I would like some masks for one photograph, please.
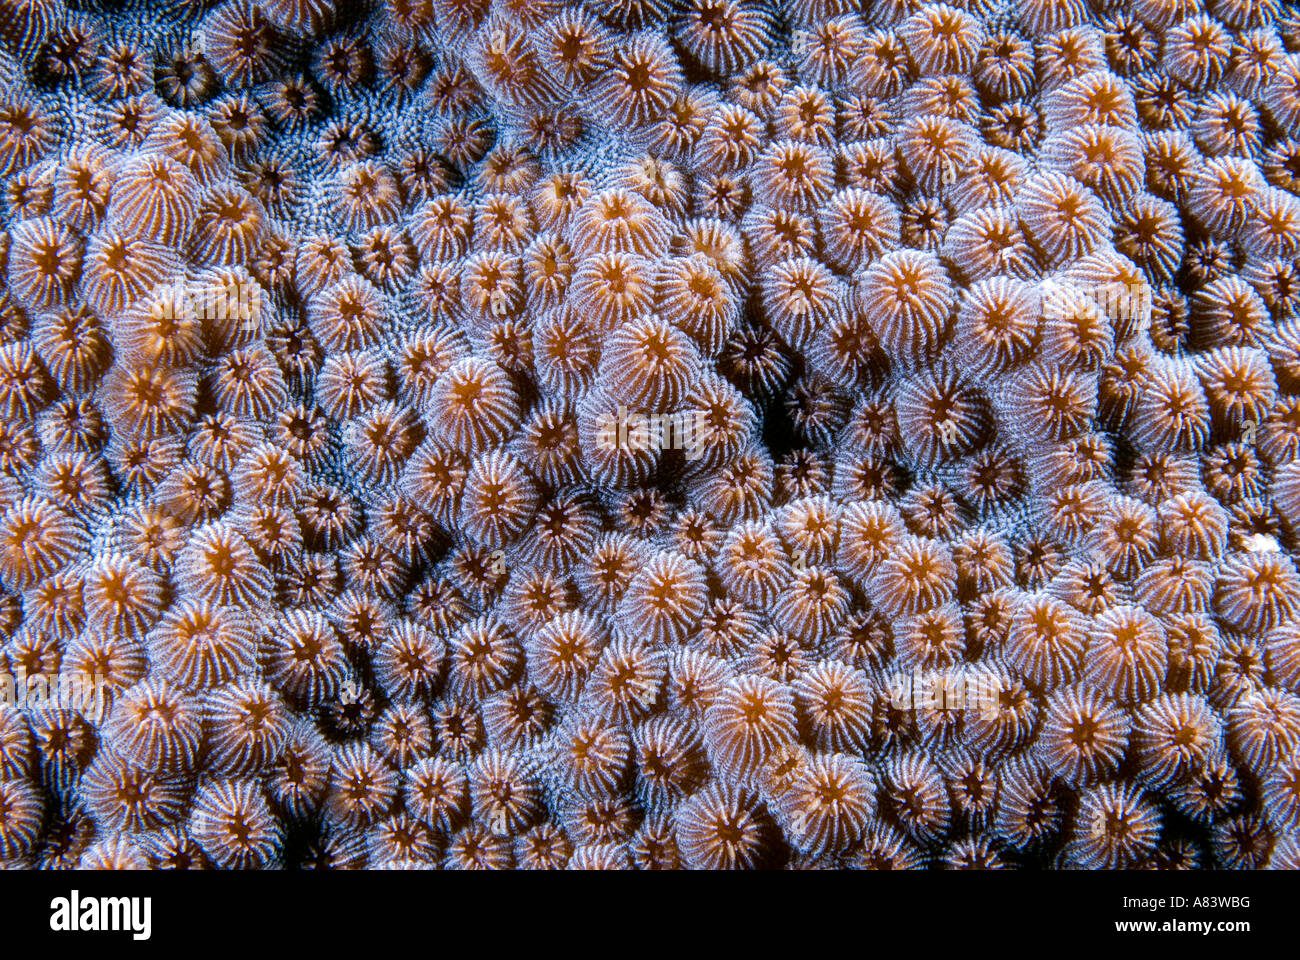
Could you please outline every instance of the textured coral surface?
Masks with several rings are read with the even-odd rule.
[[[1274,0],[298,0],[0,0],[0,866],[296,868],[1293,868],[1300,866],[1300,57],[1300,11]]]

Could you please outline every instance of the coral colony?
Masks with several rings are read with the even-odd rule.
[[[1300,28],[1300,8],[1262,0],[0,0],[0,863],[21,868],[1300,868]]]

